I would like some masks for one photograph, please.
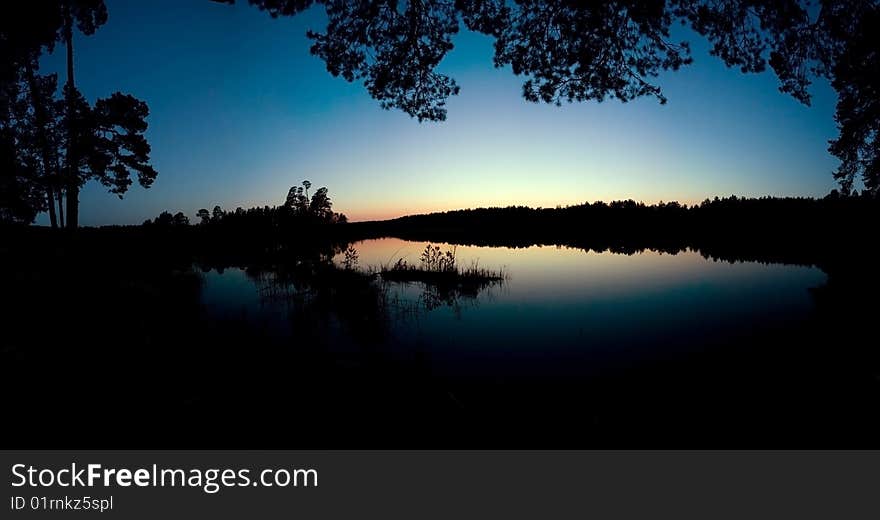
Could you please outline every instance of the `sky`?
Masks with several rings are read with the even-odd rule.
[[[362,85],[329,75],[322,60],[310,55],[306,29],[324,29],[322,9],[315,8],[297,17],[274,19],[241,1],[235,7],[201,0],[107,1],[109,21],[92,36],[78,35],[74,43],[77,87],[92,101],[121,90],[147,102],[152,164],[160,174],[152,187],[145,190],[135,183],[122,201],[94,181],[81,192],[81,225],[138,224],[164,210],[187,213],[193,221],[198,208],[232,208],[282,204],[289,188],[308,178],[315,187],[327,186],[335,208],[355,221],[470,207],[520,205],[551,207],[598,200],[633,199],[650,203],[674,200],[690,204],[715,196],[822,196],[835,187],[831,173],[839,163],[827,151],[827,141],[837,136],[833,116],[836,96],[823,79],[813,84],[813,106],[807,107],[780,92],[773,72],[747,76],[710,56],[705,41],[683,30],[675,36],[692,42],[694,64],[656,79],[670,101],[664,106],[652,97],[624,103],[614,100],[557,106],[526,102],[521,96],[522,77],[492,66],[492,39],[463,29],[437,70],[455,78],[462,91],[448,101],[448,120],[440,123],[420,123],[399,111],[383,111]],[[65,80],[63,45],[42,59],[42,72],[59,72],[59,84]]]

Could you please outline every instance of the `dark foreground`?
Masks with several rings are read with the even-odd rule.
[[[743,334],[708,338],[704,348],[635,363],[608,363],[584,376],[537,380],[525,378],[449,380],[436,374],[429,359],[415,352],[407,356],[393,355],[382,347],[389,302],[373,276],[335,266],[329,260],[357,237],[321,232],[299,232],[294,239],[272,245],[248,235],[222,237],[197,229],[118,228],[82,231],[75,237],[35,228],[4,230],[2,269],[4,300],[1,371],[6,447],[408,448],[877,448],[880,437],[880,354],[875,346],[878,286],[874,251],[844,233],[834,240],[799,233],[749,238],[730,235],[696,245],[683,238],[666,241],[664,251],[693,246],[712,258],[816,265],[828,274],[827,284],[812,291],[816,310],[798,330],[744,327]],[[291,334],[285,338],[242,320],[218,319],[201,303],[202,269],[243,267],[275,296],[292,298]],[[647,246],[640,237],[592,246],[584,237],[557,241],[584,248],[635,251]],[[357,342],[343,353],[334,347],[333,327],[344,327]],[[364,226],[348,228],[347,233],[363,233]]]

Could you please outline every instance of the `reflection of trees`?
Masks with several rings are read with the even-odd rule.
[[[84,407],[109,410],[111,419],[141,439],[165,438],[169,422],[180,425],[172,434],[194,439],[320,442],[341,437],[367,424],[365,442],[381,443],[394,434],[420,439],[441,439],[436,425],[469,434],[457,403],[480,403],[486,387],[463,387],[436,374],[431,356],[408,343],[396,350],[370,347],[395,344],[388,337],[392,320],[444,309],[467,310],[496,286],[440,286],[411,281],[408,287],[329,263],[349,245],[313,240],[269,246],[242,241],[204,244],[190,228],[85,230],[63,250],[53,251],[40,230],[20,230],[7,235],[17,246],[1,257],[9,306],[2,338],[0,377],[6,391],[3,406],[17,414],[52,404],[58,411],[8,433],[17,439],[41,439],[61,420],[72,425],[77,439],[113,441],[114,432],[96,426],[76,412]],[[632,413],[633,407],[653,394],[659,411],[669,402],[691,402],[694,390],[714,381],[729,391],[727,404],[761,403],[791,381],[802,394],[796,422],[774,421],[775,432],[808,441],[822,438],[873,443],[880,426],[876,410],[880,354],[870,339],[878,307],[877,255],[866,246],[824,250],[794,247],[782,237],[776,242],[712,241],[699,250],[708,257],[722,259],[819,259],[829,283],[811,291],[817,306],[804,327],[752,335],[758,343],[733,345],[746,354],[685,363],[678,371],[646,370],[615,380],[584,379],[569,387],[540,386],[546,393],[534,394],[534,387],[511,385],[498,403],[518,419],[543,406],[556,422],[593,395],[611,396],[590,409],[591,416],[617,420],[624,414],[635,419],[609,434],[638,431],[655,408],[646,404],[637,409],[648,416]],[[272,303],[287,302],[294,342],[243,320],[215,319],[200,306],[200,276],[188,269],[195,257],[203,268],[242,267]],[[58,389],[81,384],[82,374],[96,370],[124,374],[133,384],[131,393],[59,393]],[[697,414],[682,415],[675,435],[687,434],[706,411],[726,415],[728,409],[707,398]],[[629,254],[656,246],[635,241],[604,244],[582,241],[578,245]],[[45,305],[45,294],[80,294],[72,314],[64,307]],[[352,352],[323,348],[337,340],[339,328],[362,348]],[[415,435],[410,432],[416,412],[435,421]],[[306,418],[321,429],[289,429],[290,417]],[[38,380],[50,382],[27,392],[16,392]],[[736,441],[738,436],[728,433],[711,438]],[[741,385],[744,372],[760,378]],[[555,430],[583,434],[573,427]]]
[[[426,311],[430,311],[442,307],[452,308],[457,314],[461,312],[462,306],[475,306],[479,303],[477,298],[480,293],[490,288],[503,285],[504,279],[499,280],[489,280],[451,285],[452,286],[425,283],[419,301]]]
[[[551,209],[520,207],[470,209],[404,217],[384,222],[348,225],[351,240],[390,236],[411,240],[466,245],[520,248],[536,245],[559,245],[601,252],[632,254],[648,250],[671,253],[689,250],[699,251],[708,258],[725,260],[824,265],[846,251],[860,248],[871,240],[854,223],[876,221],[880,215],[880,200],[869,193],[845,196],[835,192],[821,199],[797,198],[718,198],[690,206],[671,203],[648,205],[632,201],[598,202]]]
[[[247,277],[256,286],[261,302],[267,305],[285,307],[294,335],[315,343],[327,342],[332,329],[342,329],[356,341],[363,344],[377,343],[387,337],[390,321],[416,319],[422,314],[441,308],[450,308],[457,314],[465,307],[477,305],[479,294],[486,290],[503,284],[503,279],[471,279],[416,281],[392,281],[354,268],[354,261],[337,265],[333,261],[334,256],[347,254],[346,258],[353,258],[357,253],[348,243],[326,242],[305,247],[302,243],[292,246],[250,251],[249,255],[240,252],[233,257],[222,255],[202,258],[202,269],[214,268],[221,273],[224,267],[234,266],[243,267]],[[414,297],[407,296],[403,288],[419,287],[418,295]]]
[[[503,285],[503,280],[492,280],[477,283],[459,284],[449,285],[432,283],[421,281],[382,281],[381,286],[385,296],[386,305],[397,319],[416,318],[422,314],[442,308],[449,308],[457,315],[461,314],[462,310],[467,307],[476,307],[479,303],[478,295],[494,287],[499,287]],[[407,298],[401,294],[404,287],[419,287],[418,295],[414,298]]]
[[[342,245],[321,251],[298,251],[264,263],[250,264],[246,269],[246,274],[255,284],[262,300],[268,304],[286,306],[294,335],[317,338],[328,335],[331,328],[340,327],[352,335],[355,340],[362,343],[374,343],[382,339],[387,333],[388,315],[386,301],[387,293],[366,274],[350,269],[341,269],[332,264],[333,255],[345,249]]]
[[[383,267],[374,274],[388,287],[394,284],[408,285],[412,283],[420,284],[423,290],[414,304],[416,308],[430,311],[443,306],[451,307],[459,314],[461,309],[460,302],[466,300],[476,305],[476,296],[483,290],[492,286],[502,284],[506,277],[505,272],[480,267],[475,260],[469,267],[461,266],[456,257],[456,247],[442,251],[440,246],[428,244],[421,254],[418,265],[410,265],[404,258],[400,258],[394,263]]]
[[[457,314],[460,313],[462,300],[465,299],[470,302],[476,302],[476,294],[462,293],[456,289],[444,290],[434,286],[426,285],[421,295],[420,300],[426,310],[429,311],[445,306],[453,309]]]
[[[421,314],[445,307],[458,314],[466,307],[478,305],[478,297],[483,291],[503,284],[503,280],[448,284],[417,282],[402,282],[381,280],[376,276],[351,269],[338,268],[325,259],[315,263],[300,259],[286,263],[277,263],[270,266],[249,266],[246,270],[247,277],[256,285],[262,301],[270,305],[282,305],[286,307],[294,329],[303,333],[308,329],[320,329],[337,324],[352,334],[357,341],[368,342],[379,340],[387,334],[389,321],[416,318]],[[421,288],[415,299],[404,296],[402,288],[415,286]]]

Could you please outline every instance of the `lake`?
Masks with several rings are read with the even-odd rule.
[[[553,246],[513,248],[439,244],[444,251],[454,248],[457,265],[478,265],[503,272],[506,279],[476,291],[439,291],[422,283],[371,282],[379,289],[381,310],[371,309],[363,315],[372,324],[353,326],[326,305],[322,314],[277,296],[278,284],[267,284],[265,274],[257,276],[236,268],[207,272],[202,292],[203,305],[212,316],[224,320],[243,320],[293,349],[301,348],[304,323],[321,323],[325,354],[340,364],[362,365],[368,357],[419,375],[452,407],[523,426],[530,421],[573,427],[571,411],[582,409],[606,440],[674,417],[673,432],[679,440],[708,427],[707,439],[718,438],[720,427],[729,435],[756,421],[789,421],[773,428],[773,436],[784,434],[816,411],[815,394],[828,395],[811,371],[822,370],[822,362],[807,354],[816,323],[815,290],[826,284],[827,275],[817,267],[714,260],[689,249],[675,254],[647,250],[628,255]],[[401,258],[416,265],[427,243],[388,238],[355,242],[359,270],[373,273]]]
[[[540,358],[605,356],[650,357],[661,356],[748,334],[750,329],[793,325],[809,318],[814,304],[809,290],[825,284],[826,274],[814,267],[710,260],[693,251],[671,254],[649,251],[628,255],[552,246],[536,246],[520,248],[439,245],[445,251],[454,248],[458,265],[475,264],[504,272],[505,280],[472,294],[435,295],[421,282],[384,284],[394,302],[388,343],[395,346],[410,345],[442,358],[453,356],[508,358],[533,354]],[[265,291],[241,269],[208,272],[203,293],[203,303],[223,315],[248,318],[283,335],[291,333],[285,323],[291,310],[286,302],[260,297]],[[359,252],[358,269],[374,271],[401,258],[416,264],[427,243],[388,238],[358,242],[353,246]],[[466,365],[451,370],[469,370]]]

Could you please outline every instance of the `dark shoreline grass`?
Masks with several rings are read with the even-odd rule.
[[[430,285],[448,287],[480,287],[505,281],[508,276],[501,270],[493,270],[481,267],[474,261],[469,267],[460,267],[456,262],[456,247],[441,253],[440,246],[433,246],[429,244],[422,254],[418,265],[410,264],[402,258],[397,260],[394,264],[383,266],[377,273],[383,280],[395,282],[420,282]]]
[[[480,267],[475,265],[464,269],[457,267],[440,271],[427,269],[413,265],[403,264],[396,264],[389,268],[378,271],[383,280],[402,282],[421,282],[436,285],[470,285],[506,281],[506,274],[502,271],[496,271]]]

